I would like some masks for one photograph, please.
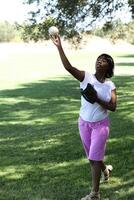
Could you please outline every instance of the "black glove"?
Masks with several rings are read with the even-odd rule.
[[[80,89],[82,96],[89,102],[93,104],[94,103],[95,103],[97,95],[97,93],[93,86],[92,85],[88,83],[86,88],[83,90],[84,89]]]

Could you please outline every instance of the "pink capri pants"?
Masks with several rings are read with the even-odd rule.
[[[88,160],[101,161],[104,159],[106,144],[107,138],[108,140],[109,132],[109,119],[107,118],[97,122],[89,122],[85,121],[80,117],[79,116],[78,124],[81,140]]]

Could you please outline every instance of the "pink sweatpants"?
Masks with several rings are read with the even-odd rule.
[[[101,161],[104,159],[106,144],[107,138],[108,140],[109,132],[109,119],[107,118],[103,120],[96,122],[89,122],[85,121],[80,117],[79,116],[78,125],[81,139],[87,158],[90,160]]]

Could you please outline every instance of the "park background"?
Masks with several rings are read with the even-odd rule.
[[[77,200],[89,192],[91,188],[91,178],[89,164],[85,156],[80,139],[77,126],[77,122],[79,114],[80,100],[79,82],[66,72],[62,65],[56,48],[50,39],[36,42],[32,40],[24,43],[18,31],[14,28],[16,24],[5,21],[0,23],[0,34],[0,139],[0,200]],[[82,34],[79,43],[77,36],[67,40],[62,34],[61,40],[66,54],[73,66],[83,70],[88,70],[94,74],[96,57],[102,53],[107,53],[113,56],[115,63],[115,75],[112,79],[115,83],[117,89],[118,105],[115,113],[110,112],[111,124],[111,131],[106,153],[105,161],[112,164],[114,168],[109,184],[101,184],[101,193],[104,200],[134,200],[134,191],[133,146],[134,114],[133,110],[134,106],[134,35],[133,20],[126,25],[119,22],[116,30],[104,33],[104,29],[95,29],[93,32],[87,31]]]

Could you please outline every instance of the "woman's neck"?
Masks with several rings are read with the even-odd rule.
[[[95,76],[98,81],[102,83],[106,82],[105,81],[105,74],[95,73]]]

